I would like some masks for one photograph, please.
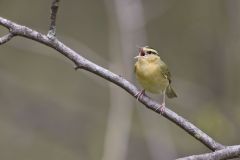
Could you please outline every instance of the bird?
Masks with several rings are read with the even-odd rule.
[[[151,93],[158,94],[162,94],[162,102],[159,107],[156,108],[156,110],[160,109],[160,113],[164,114],[163,113],[165,108],[165,96],[166,94],[168,98],[172,98],[177,97],[176,93],[173,89],[171,85],[171,75],[169,70],[167,66],[162,60],[159,55],[158,51],[147,46],[145,46],[139,48],[139,54],[134,58],[137,60],[134,66],[134,72],[136,76],[136,78],[139,83],[143,88],[141,91],[136,94],[137,100],[144,94],[145,94],[145,90]]]

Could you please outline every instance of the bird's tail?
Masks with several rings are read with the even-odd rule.
[[[166,89],[166,94],[168,98],[172,98],[177,97],[177,95],[173,89],[169,84],[168,87]]]

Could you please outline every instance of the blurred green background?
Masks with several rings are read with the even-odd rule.
[[[184,156],[209,152],[207,148],[171,122],[145,108],[126,92],[97,76],[82,70],[75,71],[71,62],[59,53],[43,45],[18,36],[6,44],[0,46],[0,159],[9,160],[15,159],[22,160],[66,160],[80,160],[118,160],[173,159]],[[240,65],[240,0],[201,0],[161,0],[157,1],[123,0],[107,0],[103,1],[91,0],[87,1],[79,0],[61,0],[57,21],[57,37],[63,42],[86,58],[122,76],[137,85],[133,73],[134,56],[137,56],[138,46],[148,45],[159,51],[162,58],[168,65],[173,76],[173,86],[180,97],[173,100],[167,100],[167,106],[196,125],[220,143],[227,145],[239,144],[240,109],[239,105],[240,101],[240,75],[239,71]],[[29,27],[43,33],[48,33],[51,0],[40,1],[22,0],[0,0],[0,16]],[[0,36],[8,32],[5,28],[0,27]],[[160,102],[160,95],[149,95]]]

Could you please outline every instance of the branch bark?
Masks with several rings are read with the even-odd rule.
[[[10,32],[5,35],[1,37],[0,38],[0,45],[5,43],[11,40],[14,36],[14,34]]]
[[[198,155],[194,155],[187,157],[176,159],[179,160],[223,160],[228,159],[235,158],[240,156],[240,145],[235,145],[237,146],[231,146],[227,147],[224,149],[219,150],[211,153],[202,154]]]
[[[54,0],[52,1],[51,10],[51,18],[50,16],[51,21],[49,29],[48,34],[47,33],[48,38],[53,39],[51,38],[55,38],[56,34],[56,23],[57,13],[59,5],[60,0]]]

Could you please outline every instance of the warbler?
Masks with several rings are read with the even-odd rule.
[[[165,94],[166,94],[168,98],[172,98],[177,97],[177,95],[171,86],[171,75],[167,66],[161,59],[157,51],[147,46],[139,48],[139,55],[135,57],[138,60],[135,64],[134,71],[136,75],[136,78],[140,84],[144,89],[135,95],[137,97],[137,101],[144,93],[145,95],[145,90],[152,93],[159,93],[163,94],[163,97],[161,105],[156,109],[157,111],[160,107],[160,112],[163,113],[165,106]]]

